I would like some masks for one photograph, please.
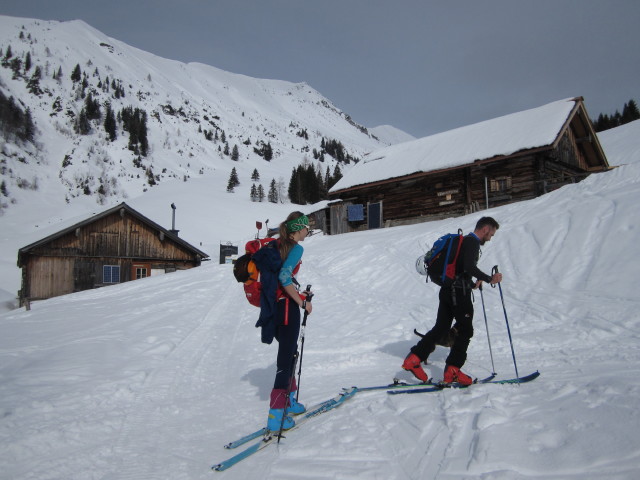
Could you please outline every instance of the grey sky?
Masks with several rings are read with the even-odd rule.
[[[105,34],[163,57],[188,62],[194,61],[254,77],[307,82],[361,124],[371,127],[387,123],[420,137],[581,94],[591,117],[620,110],[630,98],[640,102],[640,1],[634,0],[315,0],[1,0],[0,14],[50,20],[82,19]]]

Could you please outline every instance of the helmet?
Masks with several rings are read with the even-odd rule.
[[[417,258],[415,265],[417,273],[421,275],[426,276],[427,274],[427,266],[425,262],[425,255],[423,254]]]

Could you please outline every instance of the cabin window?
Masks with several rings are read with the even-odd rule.
[[[120,267],[116,265],[103,265],[103,283],[107,284],[116,283],[120,283]]]
[[[503,192],[507,191],[511,188],[512,184],[510,176],[504,176],[502,177],[498,177],[491,180],[491,192]]]
[[[347,217],[348,221],[352,222],[359,221],[364,221],[364,204],[355,204],[353,205],[347,205]]]
[[[148,276],[148,272],[147,268],[143,267],[136,267],[135,275],[136,279],[146,278]]]

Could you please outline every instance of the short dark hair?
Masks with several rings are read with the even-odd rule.
[[[489,226],[495,229],[499,229],[499,225],[498,223],[494,218],[490,217],[483,217],[478,220],[475,229],[479,230],[486,226]]]

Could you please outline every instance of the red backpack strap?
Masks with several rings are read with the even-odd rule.
[[[464,238],[464,236],[460,233],[458,236],[459,241],[457,246],[455,255],[453,259],[446,267],[446,276],[450,278],[455,279],[456,276],[457,262],[461,248]]]

